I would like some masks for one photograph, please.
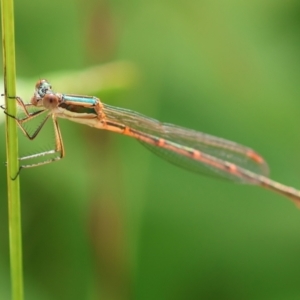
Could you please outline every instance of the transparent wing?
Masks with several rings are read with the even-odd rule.
[[[240,176],[240,172],[232,172],[234,168],[250,171],[258,175],[268,176],[269,171],[268,166],[262,157],[252,149],[224,139],[174,125],[160,122],[132,111],[111,106],[104,104],[104,112],[108,120],[117,124],[126,126],[136,132],[132,136],[136,138],[146,147],[156,154],[162,157],[168,161],[181,167],[195,172],[210,175],[215,175],[235,181],[249,183],[257,183]],[[139,133],[141,137],[147,136],[148,138],[139,138]],[[162,148],[161,144],[168,145]]]
[[[17,119],[29,136],[33,136],[37,129],[38,128],[43,124],[48,117],[49,111],[48,111],[44,109],[38,108],[32,105],[26,105],[26,109],[27,109],[30,116],[27,115],[22,107],[18,106],[17,114],[16,117]]]

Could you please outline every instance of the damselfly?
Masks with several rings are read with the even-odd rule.
[[[97,97],[57,93],[53,91],[50,83],[46,80],[40,80],[36,83],[35,91],[30,104],[25,104],[20,97],[16,97],[17,103],[23,111],[23,117],[14,117],[23,133],[31,140],[37,136],[47,120],[51,118],[54,126],[55,140],[55,149],[19,158],[22,161],[39,157],[55,156],[37,163],[21,165],[21,168],[29,168],[53,162],[64,157],[65,153],[61,134],[56,117],[68,119],[75,122],[88,125],[95,128],[107,130],[133,137],[155,153],[176,165],[195,172],[214,174],[237,182],[258,185],[286,196],[297,204],[300,205],[300,191],[274,181],[268,178],[268,166],[262,157],[252,149],[227,140],[174,125],[160,122],[133,111],[104,104]],[[34,132],[29,132],[24,125],[42,114],[46,115]],[[32,113],[32,108],[36,109]]]

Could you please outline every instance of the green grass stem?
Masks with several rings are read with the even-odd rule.
[[[9,212],[9,233],[11,280],[12,292],[12,300],[23,300],[23,282],[22,259],[21,215],[20,196],[19,175],[15,180],[11,180],[17,175],[19,169],[18,154],[18,138],[17,125],[14,119],[10,117],[6,117],[6,139],[7,161],[8,204]],[[16,101],[11,98],[16,95],[16,75],[15,58],[14,25],[14,5],[13,0],[1,0],[2,29],[3,60],[6,109],[7,113],[11,115],[16,115]]]

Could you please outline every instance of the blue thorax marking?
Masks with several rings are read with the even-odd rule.
[[[62,96],[63,100],[68,101],[81,103],[89,104],[95,106],[97,104],[98,100],[97,98],[93,97],[85,96],[81,96],[71,95],[63,94]]]

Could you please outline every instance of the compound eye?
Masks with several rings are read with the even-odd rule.
[[[43,106],[47,109],[52,110],[58,107],[60,101],[59,97],[54,94],[50,93],[44,96],[42,100],[43,100]]]
[[[40,106],[41,102],[41,98],[36,95],[34,95],[31,99],[31,104],[35,106]]]
[[[35,88],[36,90],[40,89],[41,86],[46,84],[47,86],[49,84],[47,80],[46,79],[42,79],[40,80],[36,83]]]

